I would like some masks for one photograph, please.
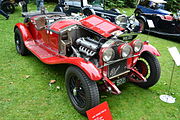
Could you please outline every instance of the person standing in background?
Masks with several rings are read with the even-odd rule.
[[[39,11],[41,7],[45,6],[44,5],[44,0],[36,0],[37,11]]]
[[[9,15],[7,14],[2,10],[1,9],[1,5],[2,1],[0,0],[0,14],[4,16],[4,18],[5,16],[7,21],[9,19]]]
[[[27,5],[29,2],[29,0],[20,0],[20,6],[22,6],[22,12],[28,12]]]

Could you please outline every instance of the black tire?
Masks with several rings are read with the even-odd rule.
[[[146,89],[150,87],[151,87],[157,83],[160,77],[161,72],[160,65],[158,60],[154,55],[149,52],[144,52],[140,57],[140,58],[137,62],[135,66],[139,72],[143,74],[143,75],[147,80],[147,82],[139,83],[134,83],[143,88],[147,88]]]
[[[135,13],[135,17],[137,17],[143,12],[141,10],[137,9],[136,9],[134,13]]]
[[[64,12],[63,8],[58,5],[54,8],[54,12]]]
[[[81,114],[85,116],[86,116],[86,111],[98,105],[99,103],[99,93],[97,85],[95,81],[90,80],[87,76],[82,70],[77,67],[73,66],[69,66],[67,70],[65,75],[66,85],[67,92],[70,100],[75,109]]]
[[[140,24],[140,31],[145,32],[145,30],[147,27],[145,21],[142,19],[138,19],[138,20]]]
[[[15,9],[15,8],[14,4],[9,1],[4,1],[6,2],[3,2],[1,7],[2,9],[5,13],[10,14],[14,13]]]
[[[23,56],[28,55],[29,51],[28,50],[24,44],[24,43],[21,32],[20,31],[18,28],[15,28],[15,32],[14,30],[15,34],[15,44],[17,52]]]

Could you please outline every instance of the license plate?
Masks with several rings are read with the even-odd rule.
[[[129,36],[127,36],[123,37],[123,40],[129,40],[133,38],[133,36],[131,35]]]

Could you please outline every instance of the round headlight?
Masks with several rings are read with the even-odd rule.
[[[124,27],[122,26],[127,24],[127,16],[125,15],[118,15],[115,19],[115,23],[118,25]]]
[[[123,57],[124,58],[129,56],[132,50],[132,47],[129,45],[126,44],[122,46],[121,51],[121,57]]]
[[[136,40],[133,44],[133,48],[135,53],[139,52],[142,48],[143,46],[143,45],[142,41],[138,40]]]
[[[113,59],[115,55],[115,53],[113,49],[111,48],[107,48],[103,53],[103,61],[106,62],[107,62]]]

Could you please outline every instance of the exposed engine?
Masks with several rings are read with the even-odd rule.
[[[92,32],[79,27],[80,26],[71,26],[71,27],[65,30],[61,33],[60,44],[59,42],[60,48],[60,54],[62,55],[69,56],[73,56],[85,58],[88,61],[90,61],[97,65],[98,57],[100,57],[96,54],[98,54],[100,49],[104,42],[108,41],[107,40],[93,33]],[[72,35],[73,37],[73,38],[71,37]]]
[[[96,40],[89,37],[80,37],[82,38],[78,38],[75,43],[76,48],[80,56],[78,57],[81,57],[88,61],[90,61],[96,65],[97,67],[98,65],[98,59],[99,61],[98,56],[99,58],[98,54],[100,49],[102,45],[103,44],[98,41],[96,41]],[[75,52],[74,49],[73,51]]]
[[[97,51],[99,48],[100,44],[96,41],[95,40],[90,38],[91,37],[83,37],[76,40],[77,45],[79,45],[79,52],[83,53],[87,56],[90,57],[94,56],[97,52]]]

